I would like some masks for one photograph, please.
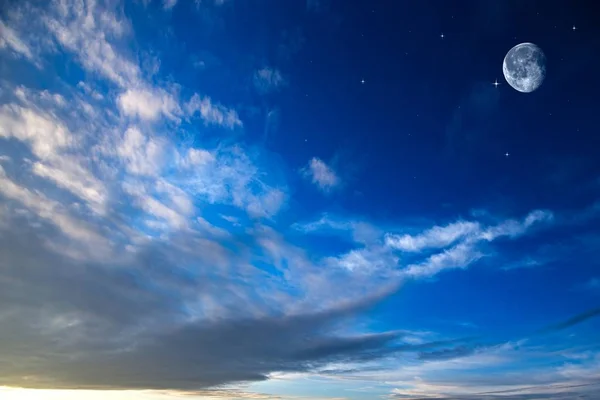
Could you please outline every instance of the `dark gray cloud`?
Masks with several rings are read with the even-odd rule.
[[[186,258],[177,259],[170,248],[156,243],[149,246],[126,265],[74,260],[46,247],[53,232],[43,227],[33,227],[18,218],[12,218],[7,228],[0,230],[0,358],[0,385],[14,385],[26,387],[85,388],[127,388],[195,390],[238,382],[264,380],[274,371],[309,371],[335,361],[352,362],[375,359],[397,351],[410,351],[411,347],[393,345],[401,338],[401,333],[386,333],[349,337],[332,334],[342,323],[368,310],[384,294],[323,311],[286,316],[233,317],[190,319],[187,300],[202,292],[222,291],[222,304],[231,302],[226,283],[214,276],[198,276],[178,266],[177,261],[186,264]],[[253,315],[238,300],[239,315]]]
[[[543,333],[554,332],[566,329],[586,321],[590,319],[595,317],[600,316],[600,307],[598,307],[576,315],[557,324],[548,327],[541,332]]]
[[[177,248],[182,246],[180,239],[171,238],[169,246],[154,242],[125,264],[120,261],[105,263],[77,260],[48,249],[48,238],[53,237],[53,231],[42,226],[33,227],[19,217],[13,217],[0,232],[0,374],[0,384],[42,388],[137,389],[168,389],[190,391],[219,387],[232,383],[265,380],[274,371],[312,371],[325,369],[329,363],[357,363],[370,361],[402,352],[437,351],[464,343],[464,339],[414,344],[403,343],[404,331],[351,336],[336,334],[346,324],[367,311],[390,292],[386,291],[324,310],[287,315],[275,313],[255,315],[243,298],[237,298],[226,289],[237,277],[193,273],[179,266],[190,262]],[[231,305],[238,313],[201,318],[189,312],[190,301],[199,293],[220,293],[219,305]]]

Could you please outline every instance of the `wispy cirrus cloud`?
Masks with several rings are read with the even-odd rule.
[[[341,184],[341,180],[335,171],[321,159],[314,157],[309,161],[307,166],[302,171],[303,175],[311,180],[318,188],[324,192],[329,192],[337,187]]]
[[[52,1],[52,6],[47,9],[42,22],[59,45],[76,56],[80,63],[88,70],[104,77],[123,88],[134,86],[141,81],[141,72],[138,64],[122,54],[118,49],[117,43],[132,31],[130,25],[119,8],[104,8],[93,2],[75,5],[68,0]]]
[[[207,125],[217,125],[226,127],[232,129],[236,127],[242,126],[242,122],[235,110],[227,108],[219,104],[214,104],[209,97],[201,97],[197,94],[194,94],[190,100],[185,105],[186,112],[191,116],[199,113],[201,117]]]
[[[566,399],[581,396],[593,398],[600,382],[596,369],[598,360],[598,353],[574,350],[567,355],[563,365],[548,365],[548,360],[553,359],[552,352],[541,351],[539,347],[524,340],[519,340],[495,345],[481,346],[460,345],[452,348],[420,353],[415,357],[409,357],[401,368],[390,366],[386,370],[371,371],[367,370],[350,372],[348,378],[367,384],[384,381],[391,386],[385,398],[410,399],[468,399],[479,400],[498,399],[519,400],[544,398],[555,399]],[[497,370],[502,370],[504,374],[498,374]]]
[[[441,251],[435,251],[424,260],[407,266],[404,271],[408,276],[417,277],[425,277],[434,275],[446,269],[465,268],[485,256],[485,252],[480,249],[482,243],[489,243],[504,237],[513,239],[525,234],[536,224],[551,221],[554,215],[548,211],[536,210],[527,215],[523,220],[508,219],[500,222],[495,225],[486,226],[479,222],[460,221],[441,227],[435,227],[427,230],[420,234],[414,235],[407,234],[401,235],[390,233],[385,235],[385,244],[394,250],[404,252],[420,252],[430,249],[441,249]]]
[[[275,68],[267,67],[263,67],[255,72],[253,78],[253,82],[255,87],[258,92],[263,94],[279,90],[288,83],[286,81],[279,70]]]
[[[34,60],[34,55],[32,51],[26,43],[21,40],[21,39],[13,29],[0,20],[0,31],[2,34],[0,37],[0,48],[8,48],[12,51],[19,56],[25,57],[30,60]]]
[[[176,120],[181,111],[175,99],[169,94],[164,91],[157,91],[129,89],[118,96],[118,105],[120,109],[125,115],[132,116],[136,116],[144,120],[155,120],[162,115],[171,119]]]
[[[442,248],[447,246],[466,236],[474,233],[480,230],[480,226],[477,222],[459,221],[442,227],[434,227],[418,235],[414,236],[408,234],[402,235],[390,235],[386,236],[386,244],[391,247],[398,250],[413,252],[417,252],[432,248]]]
[[[171,9],[177,4],[178,0],[163,0],[163,7],[165,10],[169,10]]]

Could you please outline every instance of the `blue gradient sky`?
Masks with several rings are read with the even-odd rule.
[[[397,3],[388,1],[160,0],[115,1],[55,0],[48,2],[4,1],[0,14],[0,355],[0,397],[11,399],[172,399],[176,398],[221,399],[543,399],[600,398],[600,286],[600,170],[597,101],[600,35],[591,3],[493,1]],[[509,49],[521,42],[535,42],[547,56],[547,79],[534,93],[517,93],[502,77],[502,60]]]

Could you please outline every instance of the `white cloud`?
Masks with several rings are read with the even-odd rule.
[[[90,209],[97,213],[104,213],[107,196],[106,189],[102,182],[91,171],[91,163],[88,157],[81,157],[76,154],[87,138],[85,134],[70,131],[58,114],[63,113],[71,113],[75,107],[67,109],[65,98],[60,94],[47,91],[35,91],[18,85],[14,91],[16,96],[27,108],[14,104],[3,105],[0,111],[0,120],[3,124],[0,128],[0,137],[13,137],[25,143],[39,160],[27,162],[33,173],[40,177],[50,181],[86,202]],[[86,123],[86,127],[91,126]]]
[[[104,96],[96,90],[94,89],[88,84],[86,82],[80,81],[77,85],[77,87],[83,90],[84,92],[95,100],[103,100]]]
[[[57,106],[62,107],[66,106],[66,102],[63,96],[59,94],[55,93],[53,94],[46,90],[45,90],[40,93],[42,100],[54,102]]]
[[[285,186],[272,185],[263,180],[269,176],[264,174],[245,151],[239,146],[228,147],[223,146],[213,151],[193,148],[187,150],[179,160],[179,164],[182,168],[176,176],[178,186],[194,197],[212,204],[226,204],[235,206],[244,210],[251,216],[257,218],[270,218],[277,214],[284,205],[287,197]]]
[[[466,236],[470,235],[480,230],[480,226],[478,222],[459,221],[443,227],[434,227],[416,236],[412,236],[407,234],[403,235],[390,234],[386,236],[386,244],[392,248],[408,252],[419,252],[425,249],[432,248],[442,248],[447,246]]]
[[[397,267],[399,261],[398,257],[392,254],[389,250],[384,247],[376,246],[371,246],[363,248],[351,250],[351,251],[337,258],[330,259],[330,261],[337,265],[350,271],[364,273],[373,273],[377,271],[391,270],[393,268]]]
[[[99,7],[92,1],[59,0],[52,3],[52,10],[44,14],[43,21],[58,43],[68,50],[76,54],[80,62],[86,69],[97,73],[107,78],[114,83],[122,87],[134,86],[140,80],[140,73],[139,66],[121,55],[115,48],[114,43],[109,42],[109,39],[122,37],[130,28],[127,21],[123,18],[119,18],[113,13]]]
[[[167,10],[171,9],[177,4],[178,0],[163,0],[163,8]]]
[[[116,144],[107,146],[102,153],[109,157],[116,153],[124,165],[127,172],[136,179],[154,179],[154,188],[170,198],[171,206],[186,215],[191,206],[190,197],[212,204],[224,204],[234,206],[243,210],[252,218],[273,218],[285,204],[287,197],[285,186],[271,185],[263,180],[266,176],[240,147],[221,147],[211,151],[199,148],[184,148],[176,150],[174,144],[162,137],[151,137],[146,135],[137,127],[129,127],[121,138],[117,137]],[[162,175],[168,170],[168,176]]]
[[[191,148],[187,150],[187,154],[183,161],[184,161],[184,165],[189,166],[200,166],[209,164],[215,161],[215,156],[210,152],[203,149],[199,149]]]
[[[437,253],[430,256],[422,263],[410,265],[403,271],[407,276],[415,278],[432,276],[445,269],[458,268],[465,268],[475,261],[483,257],[483,253],[479,252],[472,244],[466,243],[461,243],[440,253]]]
[[[521,222],[513,219],[507,220],[481,231],[479,238],[488,241],[492,241],[499,237],[507,236],[511,238],[517,237],[523,234],[533,225],[539,222],[548,222],[552,220],[553,216],[551,212],[540,210],[535,210],[527,215],[525,219]]]
[[[135,127],[130,127],[125,132],[122,140],[117,150],[117,154],[121,157],[125,164],[127,171],[136,175],[157,175],[162,166],[164,155],[164,144],[158,139],[148,137],[141,132],[139,128]]]
[[[61,204],[51,200],[39,192],[34,192],[17,184],[9,178],[0,165],[0,194],[9,199],[17,201],[41,218],[50,222],[62,231],[70,239],[85,245],[95,253],[100,255],[103,251],[105,257],[108,253],[109,247],[108,241],[81,221],[70,216]]]
[[[195,3],[197,7],[200,7],[201,4],[206,2],[214,4],[216,6],[221,6],[225,4],[228,0],[195,0]]]
[[[157,120],[159,116],[163,115],[172,120],[177,120],[177,115],[180,114],[180,109],[175,99],[169,94],[162,90],[133,89],[129,89],[117,97],[117,101],[120,109],[125,115],[132,116],[136,116],[144,120],[153,121]]]
[[[82,199],[86,201],[92,210],[101,214],[105,212],[105,207],[107,199],[107,189],[100,180],[90,173],[89,169],[83,167],[84,160],[79,159],[72,156],[67,156],[63,155],[54,159],[49,163],[41,162],[35,162],[32,167],[32,171],[39,176],[53,181],[56,185],[65,189]]]
[[[11,27],[7,26],[4,22],[0,20],[0,49],[10,48],[13,51],[19,55],[24,57],[31,61],[34,60],[34,56],[30,48],[17,34]]]
[[[157,181],[155,186],[157,191],[163,193],[167,195],[173,207],[179,212],[186,216],[188,216],[192,214],[194,210],[193,202],[189,195],[182,189],[170,183],[163,179]]]
[[[256,218],[270,218],[279,212],[286,200],[286,195],[282,190],[275,188],[268,188],[261,194],[255,195],[251,195],[246,199],[240,199],[240,204],[247,203],[246,208],[249,215]]]
[[[385,233],[368,223],[351,220],[345,220],[324,215],[318,220],[304,224],[294,223],[293,228],[301,232],[327,234],[351,233],[352,240],[361,246],[337,256],[327,258],[327,263],[358,273],[376,273],[415,279],[431,277],[447,269],[465,268],[487,255],[480,247],[481,241],[492,241],[502,236],[506,236],[513,239],[527,232],[535,223],[551,219],[551,213],[536,210],[526,216],[522,221],[514,220],[507,220],[490,227],[483,226],[480,222],[460,220],[444,226],[435,226],[416,235]],[[407,263],[401,264],[402,259],[396,256],[396,252],[412,253]]]
[[[320,219],[307,223],[302,224],[298,223],[294,224],[293,227],[298,230],[305,233],[317,232],[321,231],[326,228],[329,228],[335,230],[346,230],[350,229],[351,223],[349,222],[332,218],[329,215],[325,214]]]
[[[220,214],[222,215],[219,216],[224,220],[235,226],[239,226],[240,224],[239,219],[233,216]]]
[[[177,229],[181,229],[187,226],[187,221],[181,214],[165,205],[154,197],[144,192],[140,193],[134,190],[128,192],[128,185],[124,185],[125,190],[131,195],[135,196],[137,205],[149,214],[166,222],[170,228]]]
[[[255,72],[253,79],[254,84],[257,90],[262,93],[265,93],[278,90],[287,83],[281,74],[280,71],[274,68],[265,67]]]
[[[490,242],[502,237],[516,238],[526,233],[528,229],[538,222],[548,221],[552,219],[552,214],[546,211],[536,210],[527,215],[522,221],[511,219],[503,221],[496,225],[483,228],[480,223],[460,221],[443,227],[434,227],[417,236],[405,235],[401,236],[386,234],[386,245],[396,250],[418,252],[432,248],[445,248],[450,245],[457,242],[453,247],[428,256],[426,260],[408,266],[402,271],[406,276],[415,277],[427,277],[432,276],[445,269],[465,268],[486,255],[478,249],[478,243],[482,241]]]
[[[6,104],[0,107],[0,137],[9,138],[13,137],[28,144],[36,156],[42,159],[50,157],[54,155],[60,150],[73,145],[75,141],[71,133],[63,123],[54,118],[54,116],[12,104]]]
[[[226,128],[233,129],[236,127],[241,127],[242,123],[236,111],[232,109],[229,109],[219,104],[214,104],[209,97],[205,97],[201,98],[198,94],[194,94],[185,107],[188,114],[192,116],[198,113],[207,125],[218,125]]]
[[[381,230],[375,226],[367,222],[337,218],[332,217],[325,213],[320,219],[307,223],[296,223],[292,225],[293,228],[304,233],[328,233],[329,230],[332,233],[350,233],[352,240],[356,243],[367,245],[378,242],[382,235]]]
[[[340,185],[340,179],[334,170],[324,162],[317,158],[312,158],[306,167],[302,170],[303,174],[307,177],[323,191],[328,192]]]
[[[45,109],[48,110],[64,108],[67,104],[67,102],[61,94],[57,93],[53,93],[47,90],[35,91],[20,85],[14,89],[15,96],[24,104],[31,108]]]
[[[596,390],[600,357],[592,354],[583,358],[581,353],[572,354],[585,362],[557,364],[553,353],[525,346],[525,341],[517,341],[481,349],[467,356],[453,359],[432,361],[421,363],[415,362],[392,371],[370,376],[370,380],[384,380],[398,386],[390,394],[389,399],[417,399],[436,398],[478,400],[484,398],[505,399],[551,399],[564,400],[582,397],[588,398]],[[497,374],[498,368],[502,368],[503,374]]]
[[[217,227],[209,222],[205,219],[201,217],[197,217],[197,223],[201,231],[211,236],[211,237],[221,239],[230,238],[231,236],[228,230]]]

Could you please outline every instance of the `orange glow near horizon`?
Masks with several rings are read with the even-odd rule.
[[[163,392],[141,391],[133,391],[117,390],[113,391],[97,390],[70,390],[48,389],[29,389],[5,387],[0,387],[0,399],[5,400],[83,400],[165,400],[181,397],[176,394],[168,394]]]

